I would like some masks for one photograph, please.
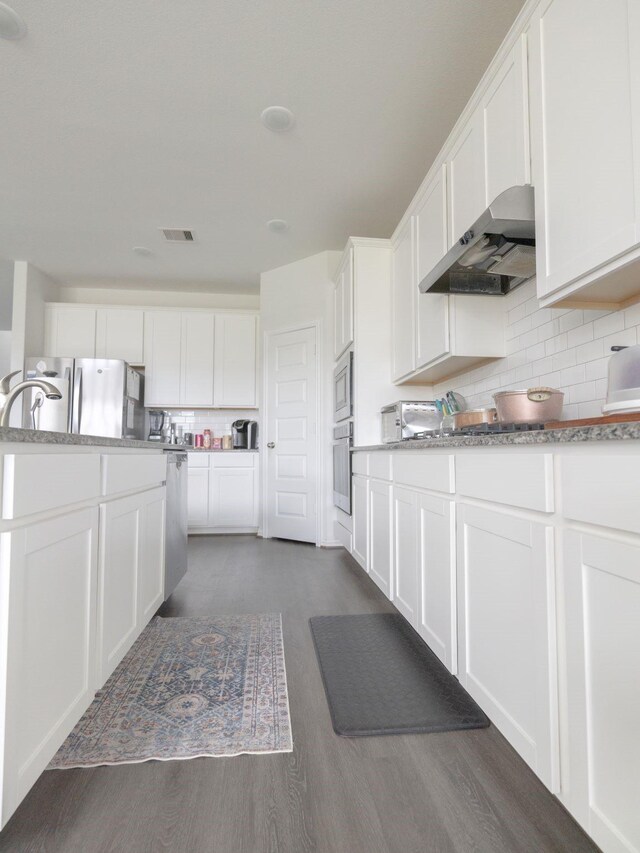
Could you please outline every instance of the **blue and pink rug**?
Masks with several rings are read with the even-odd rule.
[[[292,741],[280,614],[240,616],[157,618],[147,627],[105,685],[50,763],[49,769],[60,769],[210,756],[232,756],[241,754],[288,752],[292,750]]]

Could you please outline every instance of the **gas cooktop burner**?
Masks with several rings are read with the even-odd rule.
[[[415,434],[411,439],[419,439],[423,440],[433,438],[452,437],[481,436],[488,435],[535,431],[544,429],[544,424],[540,423],[481,423],[460,428],[460,429],[445,432],[441,430],[433,431],[427,431]]]

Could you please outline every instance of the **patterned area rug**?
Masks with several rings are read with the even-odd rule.
[[[208,756],[231,756],[246,753],[291,752],[292,743],[280,614],[255,615],[202,618],[155,618],[144,631],[105,685],[50,763],[49,769],[58,769]]]

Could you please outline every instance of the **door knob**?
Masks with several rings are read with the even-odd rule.
[[[273,449],[275,446],[275,442],[268,442],[267,445],[268,448]]]

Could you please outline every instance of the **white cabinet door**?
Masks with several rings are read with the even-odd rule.
[[[446,168],[444,164],[430,183],[416,209],[415,218],[415,258],[416,274],[415,289],[417,302],[416,325],[416,367],[421,367],[445,355],[449,350],[449,296],[445,294],[421,294],[416,290],[419,284],[447,252]]]
[[[344,272],[341,270],[338,274],[334,290],[334,358],[337,360],[344,350],[344,332],[343,328],[344,316],[343,308],[344,288]]]
[[[227,467],[221,468],[215,467],[215,460],[211,478],[211,518],[213,527],[227,529],[234,528],[251,529],[257,527],[256,504],[256,497],[257,493],[255,469],[246,467]]]
[[[96,309],[87,307],[68,307],[52,306],[46,309],[44,355],[54,357],[92,358],[96,356]]]
[[[564,543],[564,623],[566,627],[566,694],[567,700],[568,778],[562,800],[599,846],[608,853],[629,853],[640,850],[640,812],[638,808],[640,793],[640,740],[638,736],[638,721],[640,710],[640,547],[597,536],[568,531]]]
[[[391,484],[375,480],[369,480],[369,573],[371,577],[390,600],[392,596],[392,568],[393,564],[392,553],[392,489]]]
[[[191,462],[188,471],[188,529],[210,527],[210,467],[191,467]]]
[[[165,486],[145,492],[141,497],[142,513],[140,539],[140,552],[138,586],[138,611],[137,616],[140,629],[144,628],[151,619],[164,600],[165,548],[166,489]]]
[[[415,367],[415,301],[416,297],[413,267],[413,219],[409,218],[392,249],[392,271],[393,321],[393,352],[392,377],[394,381],[412,372]]]
[[[255,315],[229,314],[218,314],[215,318],[215,343],[214,406],[219,407],[229,407],[236,408],[257,406],[256,375],[256,335],[257,319]]]
[[[4,626],[0,639],[0,669],[7,668],[6,713],[0,739],[4,742],[1,826],[5,823],[41,773],[92,700],[96,686],[95,657],[95,619],[98,540],[98,510],[93,508],[58,516],[53,520],[30,525],[1,535],[2,571],[4,593],[0,598],[0,623]]]
[[[352,479],[352,519],[353,525],[352,548],[352,555],[363,568],[368,572],[368,556],[369,532],[368,523],[369,519],[368,512],[368,481],[366,477],[355,475]]]
[[[457,674],[457,643],[455,541],[455,505],[453,501],[430,495],[418,494],[420,601],[417,630],[433,651],[453,674]]]
[[[188,406],[212,406],[214,395],[214,314],[193,312],[182,314],[182,336],[180,402]]]
[[[353,250],[350,249],[347,262],[344,267],[342,281],[342,309],[343,313],[342,330],[341,352],[345,351],[353,342],[354,338],[354,267]]]
[[[638,23],[637,4],[622,0],[545,0],[536,11],[531,26],[530,75],[533,179],[536,189],[537,288],[539,297],[545,297],[618,256],[638,242],[637,222],[638,218],[637,174],[634,170],[633,114],[632,103],[638,99],[630,70],[630,47],[640,38],[630,30],[629,11]]]
[[[393,487],[394,542],[393,603],[399,611],[413,627],[417,627],[420,595],[419,590],[418,541],[418,493],[401,487]]]
[[[447,179],[449,223],[449,246],[453,246],[474,223],[486,207],[486,185],[484,167],[484,141],[482,111],[480,106],[460,131],[452,146],[447,162]]]
[[[121,359],[135,365],[140,365],[144,363],[144,311],[139,309],[108,308],[110,309],[98,309],[97,314],[96,347],[96,358]]]
[[[144,325],[145,379],[145,407],[172,405],[180,405],[181,376],[182,318],[180,313],[167,311],[145,311]]]
[[[501,193],[513,186],[531,184],[530,169],[529,119],[527,91],[527,50],[526,35],[522,34],[520,38],[503,64],[494,77],[482,99],[482,107],[484,130],[486,190],[485,202],[487,206]]]
[[[462,504],[458,507],[459,679],[518,752],[554,793],[558,790],[557,708],[553,546],[553,529],[549,526],[499,512]]]
[[[138,494],[100,505],[101,538],[100,543],[98,609],[98,669],[100,686],[105,682],[125,655],[139,634],[138,609],[138,577],[140,570],[140,543],[142,535],[142,503]]]

